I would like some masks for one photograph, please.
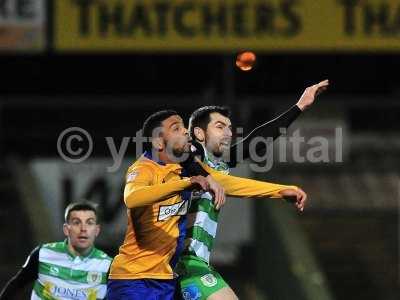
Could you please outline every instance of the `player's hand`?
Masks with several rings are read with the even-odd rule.
[[[302,189],[298,188],[296,189],[287,189],[283,190],[279,193],[282,197],[283,198],[291,202],[293,202],[297,209],[301,212],[304,210],[305,204],[307,200],[307,195]]]
[[[225,191],[223,187],[213,179],[211,175],[209,175],[206,177],[210,187],[210,190],[213,192],[214,196],[214,204],[216,209],[218,210],[224,205],[226,200]]]
[[[306,88],[302,95],[297,103],[297,106],[303,111],[313,104],[314,101],[317,96],[328,88],[329,84],[329,80],[325,80],[320,82],[319,83]]]
[[[207,181],[206,177],[202,176],[192,176],[194,177],[190,177],[190,181],[192,184],[193,185],[199,185],[203,190],[208,191],[210,190],[210,186],[208,181]]]

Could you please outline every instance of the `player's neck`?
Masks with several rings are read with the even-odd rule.
[[[70,244],[69,242],[68,245],[68,250],[72,255],[77,256],[86,256],[92,251],[93,247],[92,245],[91,247],[84,249],[77,249]]]
[[[206,157],[209,160],[216,163],[221,162],[223,158],[222,156],[219,157],[214,155],[214,153],[210,150],[207,147],[203,141],[201,144],[203,146]]]
[[[159,160],[164,163],[167,164],[174,164],[178,162],[173,161],[170,159],[170,155],[163,150],[159,152]]]

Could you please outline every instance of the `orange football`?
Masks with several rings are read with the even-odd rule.
[[[253,67],[256,60],[256,56],[253,52],[249,51],[244,51],[246,52],[239,53],[236,59],[236,66],[243,71],[250,71]]]

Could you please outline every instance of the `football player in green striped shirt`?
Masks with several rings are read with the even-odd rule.
[[[257,136],[274,139],[280,135],[280,128],[287,128],[300,114],[304,110],[313,104],[316,96],[327,88],[330,83],[326,80],[315,85],[308,87],[295,105],[278,117],[259,126],[237,144],[231,145],[232,135],[232,128],[229,109],[216,106],[207,106],[197,109],[191,116],[189,123],[189,130],[194,142],[195,150],[204,163],[215,170],[228,174],[230,167],[236,167],[239,144],[243,152],[241,157],[245,159],[250,157],[250,146],[251,138]],[[237,296],[220,275],[209,264],[209,260],[217,230],[219,210],[214,207],[212,194],[207,192],[192,196],[189,211],[187,216],[185,248],[175,270],[179,277],[179,289],[184,300],[236,300]],[[304,207],[304,203],[294,203],[301,212]],[[263,151],[258,146],[256,152]],[[226,158],[226,153],[230,153],[229,158]]]
[[[28,283],[34,282],[33,290],[31,294],[31,299],[62,300],[60,299],[88,300],[105,299],[107,274],[112,260],[106,253],[94,247],[94,242],[100,231],[96,207],[88,202],[77,202],[69,205],[65,211],[65,223],[62,228],[66,237],[66,241],[49,243],[36,247],[29,256],[19,272],[7,283],[0,294],[0,300],[13,299],[15,294]]]

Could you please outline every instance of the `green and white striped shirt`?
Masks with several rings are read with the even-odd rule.
[[[106,295],[106,289],[107,275],[112,259],[104,252],[93,247],[92,251],[85,257],[72,255],[68,250],[68,246],[66,242],[56,242],[43,245],[40,249],[39,254],[39,270],[38,278],[35,282],[31,297],[32,300],[40,299],[53,300],[62,300],[66,299],[71,300],[89,300],[104,299]]]
[[[210,254],[213,248],[214,240],[216,236],[218,222],[219,210],[214,209],[213,197],[211,193],[206,192],[198,194],[193,193],[191,199],[189,210],[187,217],[187,228],[184,253],[187,254],[197,256],[209,264]],[[229,167],[224,161],[213,161],[209,158],[205,149],[204,148],[205,154],[204,161],[207,165],[216,170],[229,175]]]

